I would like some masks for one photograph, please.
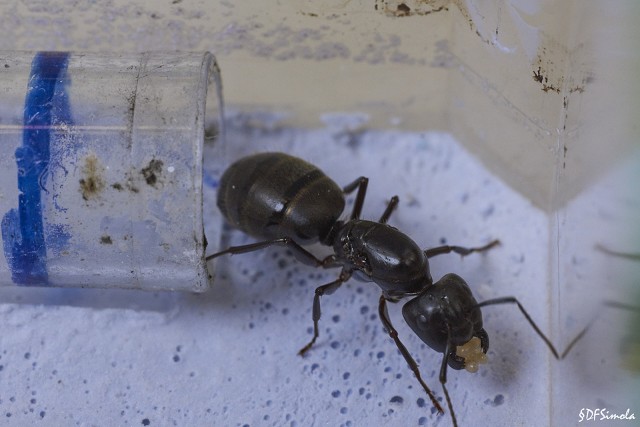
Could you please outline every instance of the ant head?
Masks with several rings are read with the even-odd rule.
[[[475,336],[481,339],[482,345],[482,351],[486,353],[488,346],[488,337],[482,327],[482,315],[480,309],[467,284],[462,278],[454,274],[447,274],[431,286],[427,286],[424,291],[404,305],[402,311],[405,320],[414,332],[432,349],[441,353],[446,351],[448,339],[452,350],[448,357],[448,365],[455,370],[465,368],[464,359],[456,355],[456,347],[465,345]]]

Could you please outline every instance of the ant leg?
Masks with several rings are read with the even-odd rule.
[[[389,335],[394,341],[399,350],[403,356],[419,382],[431,400],[432,404],[440,414],[444,413],[443,409],[436,399],[435,395],[433,393],[423,380],[422,378],[417,364],[404,345],[399,339],[397,331],[393,326],[389,317],[384,295],[381,294],[379,302],[379,315],[384,327],[387,331]]]
[[[299,350],[298,355],[303,356],[312,347],[319,335],[318,323],[321,316],[320,297],[326,294],[329,295],[333,293],[346,281],[351,277],[351,271],[343,269],[338,279],[325,285],[316,288],[314,297],[312,313],[314,328],[314,333],[313,337],[309,343]]]
[[[358,187],[358,190],[355,201],[351,216],[351,219],[359,219],[362,209],[364,202],[365,197],[368,184],[368,178],[361,176],[354,181],[343,188],[343,192],[346,194],[350,194],[352,192]]]
[[[225,250],[210,255],[205,258],[208,261],[214,258],[227,254],[240,254],[260,250],[275,245],[284,246],[293,250],[293,252],[297,259],[307,265],[326,268],[334,266],[335,262],[335,257],[328,257],[323,260],[319,259],[302,247],[292,239],[287,237],[265,241],[239,246],[234,246],[230,247]]]
[[[592,325],[597,319],[599,315],[596,315],[571,341],[567,346],[560,356],[560,359],[564,359],[574,347],[578,341],[582,339]],[[630,305],[613,301],[606,301],[602,304],[606,307],[621,309],[637,312],[640,312],[640,308]]]
[[[567,346],[560,356],[560,360],[564,359],[573,348],[577,342],[581,340],[588,330],[591,327],[595,320],[595,318],[594,317],[587,325],[584,329],[577,334]]]
[[[556,359],[561,359],[560,355],[549,339],[543,333],[532,319],[518,300],[514,297],[503,297],[501,298],[487,300],[477,304],[474,308],[480,308],[484,306],[511,303],[516,304],[526,319],[535,331],[545,343]],[[581,337],[589,326],[589,324],[572,342],[567,350],[563,353],[563,357],[570,349]]]
[[[483,252],[488,250],[496,246],[500,245],[500,240],[495,240],[484,246],[475,248],[468,248],[457,246],[449,246],[447,245],[429,249],[425,249],[424,253],[427,258],[430,258],[438,255],[445,254],[453,252],[458,254],[464,256],[468,255],[474,252]]]
[[[601,244],[596,244],[595,249],[600,251],[607,255],[619,257],[635,261],[640,261],[640,254],[636,253],[631,253],[615,251],[608,248]]]
[[[593,319],[572,339],[563,352],[560,355],[557,350],[546,336],[541,331],[517,299],[513,297],[504,297],[485,301],[478,303],[475,307],[479,308],[483,306],[510,303],[515,303],[532,327],[545,343],[548,347],[556,359],[561,360],[565,358],[577,343],[587,332],[597,318],[597,316]],[[634,306],[622,303],[610,301],[607,301],[603,304],[607,307],[622,309],[633,311],[639,311],[639,308]]]
[[[455,414],[451,400],[448,391],[446,387],[447,375],[447,363],[449,358],[452,351],[455,351],[455,348],[449,338],[451,332],[450,327],[447,323],[447,329],[448,333],[447,338],[447,342],[442,361],[440,370],[439,379],[446,399],[448,408],[451,414],[453,426],[457,427],[457,422]]]
[[[397,206],[399,201],[398,195],[394,195],[390,200],[384,212],[380,218],[378,222],[382,224],[386,224],[389,218]]]
[[[349,194],[355,190],[355,189],[364,185],[366,187],[368,182],[368,178],[363,176],[361,176],[349,184],[344,187],[343,186],[343,191],[345,194]]]

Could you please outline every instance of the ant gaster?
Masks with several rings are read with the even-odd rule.
[[[256,154],[239,159],[226,170],[221,179],[217,199],[219,209],[230,224],[263,241],[229,248],[209,256],[207,260],[226,254],[240,254],[278,245],[288,247],[300,261],[308,265],[325,268],[342,267],[340,274],[336,280],[316,288],[312,307],[313,337],[298,353],[302,356],[312,347],[318,337],[318,323],[321,316],[320,297],[334,292],[351,277],[375,283],[383,290],[379,302],[379,315],[383,325],[439,413],[444,412],[433,393],[423,380],[417,364],[399,338],[387,312],[387,301],[395,303],[406,297],[415,297],[402,306],[403,317],[414,332],[432,349],[443,354],[439,378],[454,425],[458,425],[446,385],[447,366],[457,370],[465,368],[465,358],[458,355],[459,347],[479,340],[480,348],[475,352],[485,355],[489,347],[489,336],[483,328],[481,306],[510,303],[516,304],[526,319],[556,357],[558,353],[515,297],[497,298],[478,303],[466,282],[459,275],[447,274],[434,284],[429,267],[429,258],[453,252],[462,256],[485,251],[500,244],[495,240],[482,247],[472,248],[446,245],[423,250],[409,237],[387,223],[398,202],[398,196],[392,197],[378,222],[360,219],[369,178],[359,177],[342,189],[315,166],[300,159],[283,153],[272,152]],[[320,260],[300,245],[318,242],[333,248],[334,253]],[[345,195],[358,190],[349,220],[340,220],[345,206]]]

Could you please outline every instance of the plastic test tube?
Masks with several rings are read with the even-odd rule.
[[[202,157],[205,128],[218,130],[217,143],[222,143],[222,101],[219,69],[211,53],[85,54],[57,52],[0,52],[0,210],[2,249],[0,260],[0,285],[93,287],[205,291],[210,280],[204,257],[206,242],[203,229],[202,182]]]

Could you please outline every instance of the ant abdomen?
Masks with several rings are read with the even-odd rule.
[[[315,166],[298,158],[283,153],[269,152],[244,157],[232,164],[225,172],[221,178],[217,201],[219,209],[230,224],[255,237],[262,238],[276,238],[289,237],[306,243],[324,239],[344,210],[345,202],[342,189]]]

